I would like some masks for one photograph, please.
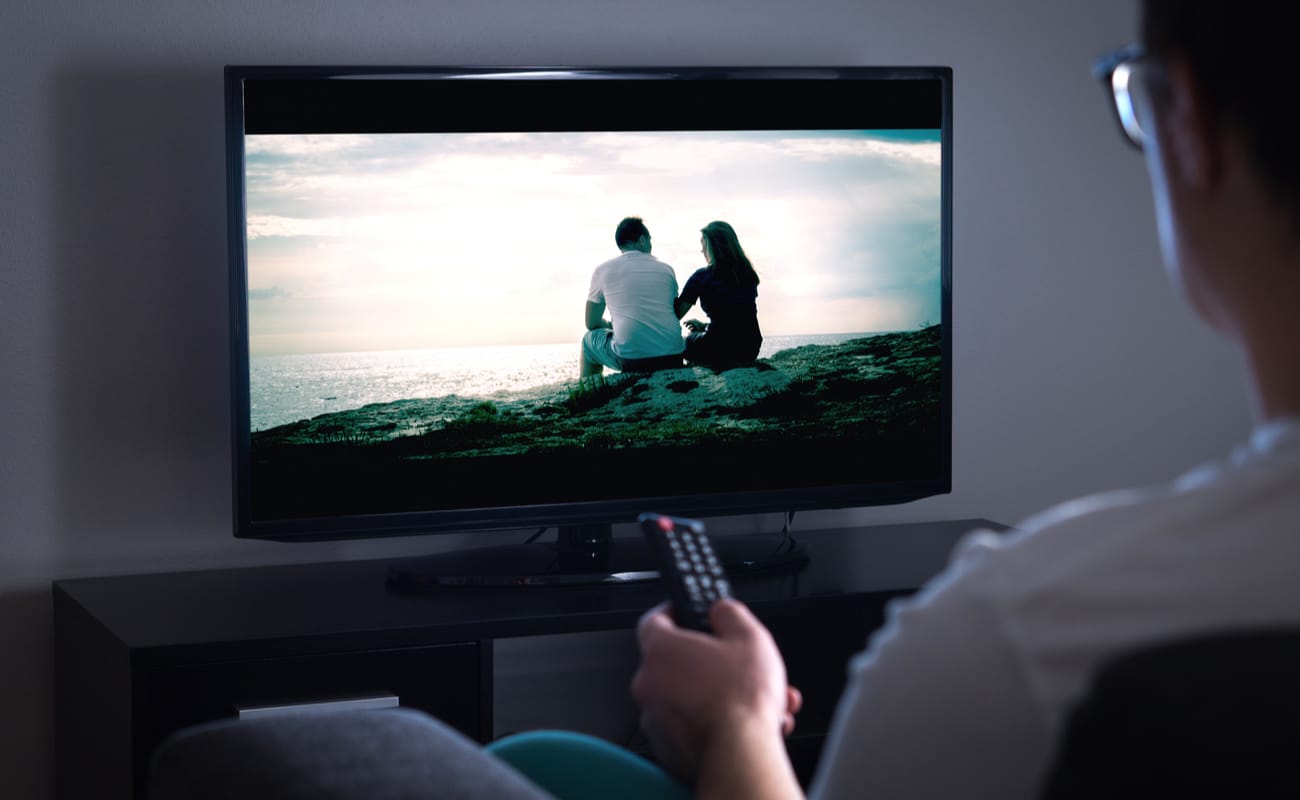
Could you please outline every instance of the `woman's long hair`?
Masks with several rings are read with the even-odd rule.
[[[703,227],[702,232],[708,244],[711,257],[711,265],[716,274],[728,285],[740,287],[750,287],[759,285],[759,277],[743,250],[731,225],[722,221],[714,221]]]

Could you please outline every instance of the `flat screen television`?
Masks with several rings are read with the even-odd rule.
[[[432,583],[535,582],[639,571],[644,554],[609,528],[647,511],[699,518],[899,503],[950,491],[952,74],[950,68],[594,68],[226,67],[235,532],[240,537],[301,541],[555,526],[560,542],[450,554],[432,570]],[[580,380],[579,360],[594,267],[618,255],[615,226],[633,215],[645,221],[653,257],[671,268],[679,292],[707,262],[700,233],[711,221],[727,221],[758,276],[756,310],[762,343],[756,358],[726,365],[676,364],[650,372],[614,371]],[[755,564],[753,537],[732,536],[735,563]],[[711,321],[697,302],[682,320]]]

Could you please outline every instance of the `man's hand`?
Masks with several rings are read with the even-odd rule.
[[[643,661],[631,684],[632,695],[642,709],[642,725],[659,759],[669,771],[690,784],[697,779],[745,768],[746,763],[776,761],[788,768],[781,737],[790,733],[803,699],[797,689],[787,686],[784,662],[769,632],[741,602],[720,599],[710,610],[711,635],[677,627],[663,604],[645,613],[637,626]]]
[[[698,333],[706,330],[708,326],[707,323],[694,319],[683,321],[684,326],[694,333]]]

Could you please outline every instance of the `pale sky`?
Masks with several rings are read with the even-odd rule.
[[[250,136],[246,138],[249,317],[252,354],[339,352],[481,345],[575,343],[581,338],[588,285],[594,266],[618,254],[612,234],[622,216],[642,216],[652,234],[653,254],[673,266],[680,286],[703,263],[698,231],[712,219],[730,222],[760,276],[759,319],[765,335],[905,330],[940,321],[940,145],[937,131],[898,131],[296,135]]]

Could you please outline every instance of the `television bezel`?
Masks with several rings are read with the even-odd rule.
[[[900,504],[952,491],[952,159],[953,147],[952,68],[944,66],[654,67],[435,66],[229,66],[225,68],[225,98],[229,289],[231,361],[233,514],[235,537],[283,541],[314,541],[564,526],[600,526],[632,522],[644,511],[700,518]],[[462,80],[466,79],[519,80],[521,92],[534,93],[555,82],[628,80],[664,83],[695,80],[760,81],[786,80],[813,81],[938,81],[940,98],[941,161],[940,228],[941,309],[940,470],[933,480],[855,483],[803,488],[600,500],[293,519],[256,520],[251,517],[251,432],[244,151],[245,81],[414,80]],[[615,118],[601,129],[650,130],[666,128],[622,124]],[[536,130],[589,130],[591,126],[563,127],[550,118]]]

